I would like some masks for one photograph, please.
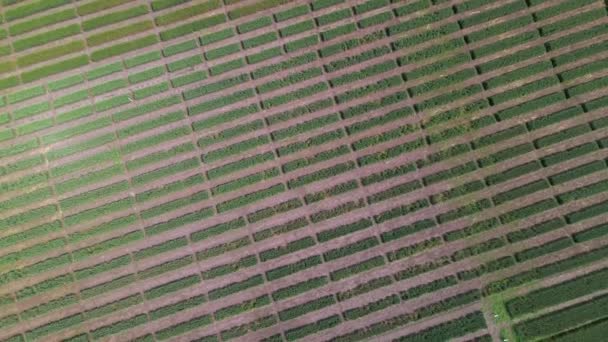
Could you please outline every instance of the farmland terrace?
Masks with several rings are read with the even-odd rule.
[[[364,341],[602,341],[608,326],[608,11],[602,0],[0,0],[0,341],[322,341],[331,342]]]

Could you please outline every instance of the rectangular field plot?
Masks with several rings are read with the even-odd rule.
[[[607,327],[608,193],[608,19],[606,1],[593,0],[0,0],[0,310],[1,341],[313,341],[336,342],[373,341],[603,341]]]

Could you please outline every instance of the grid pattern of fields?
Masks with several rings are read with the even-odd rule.
[[[501,341],[599,341],[608,329],[608,29],[607,2],[597,0],[0,0],[0,341],[296,341]]]

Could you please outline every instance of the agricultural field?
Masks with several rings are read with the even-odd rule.
[[[601,0],[0,0],[0,341],[257,341],[261,342],[442,341],[482,342],[499,341],[604,342],[608,324],[608,2]]]

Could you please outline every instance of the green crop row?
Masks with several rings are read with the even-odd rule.
[[[204,326],[212,324],[212,315],[208,314],[203,314],[205,315],[196,316],[187,321],[175,324],[163,329],[156,331],[155,334],[157,340],[166,340],[170,338]],[[188,308],[193,306],[201,300],[197,297],[189,302],[182,304],[182,307]]]
[[[331,272],[329,275],[332,281],[336,281],[353,276],[359,273],[378,267],[384,266],[386,263],[382,256],[376,256],[348,266],[339,269]]]
[[[349,39],[349,40],[331,45],[320,49],[319,52],[320,55],[325,58],[330,56],[336,54],[353,49],[362,45],[372,43],[387,36],[384,30],[379,30],[358,38]]]
[[[280,213],[283,213],[300,207],[304,204],[297,198],[294,198],[259,210],[258,210],[247,215],[247,218],[250,223],[252,223],[267,219]]]
[[[387,32],[389,36],[395,36],[422,26],[428,25],[433,23],[447,18],[453,14],[452,8],[446,8],[441,10],[422,15],[411,19],[405,22],[394,25],[387,27]]]
[[[134,231],[129,233],[97,243],[93,245],[76,250],[72,254],[75,261],[84,260],[98,254],[104,253],[111,249],[120,247],[133,242],[143,239],[144,235],[142,231]]]
[[[280,34],[283,38],[298,34],[307,31],[311,30],[315,28],[315,24],[313,20],[309,19],[308,19],[286,27],[278,30]]]
[[[374,312],[386,309],[387,307],[395,305],[400,303],[401,301],[398,295],[393,294],[375,301],[365,304],[366,305],[356,307],[346,310],[342,313],[346,321],[347,320],[354,320],[373,313]]]
[[[282,266],[277,267],[266,272],[266,277],[268,281],[273,281],[290,275],[309,268],[318,265],[322,263],[320,256],[314,255],[315,256],[308,257],[304,259],[299,260],[293,263]]]
[[[541,316],[537,318],[518,323],[513,326],[513,330],[518,337],[522,339],[529,339],[552,335],[558,332],[573,328],[582,324],[608,315],[607,309],[608,299],[607,295],[595,297],[591,300],[576,304]]]
[[[512,189],[499,193],[492,197],[492,200],[496,206],[528,195],[541,190],[548,189],[551,185],[544,179],[540,179]]]
[[[354,190],[358,188],[358,183],[354,180],[344,182],[318,192],[305,194],[304,201],[308,204],[323,200],[329,197],[337,196],[338,195]]]
[[[392,277],[388,276],[382,276],[384,277],[375,278],[358,285],[347,290],[341,291],[336,294],[338,301],[344,301],[369,292],[374,290],[380,288],[387,286],[393,283]]]
[[[378,100],[368,102],[348,108],[340,112],[342,118],[346,119],[362,115],[381,108],[384,107],[389,106],[407,99],[407,93],[399,91],[391,95],[382,98]],[[402,108],[391,111],[384,115],[355,123],[347,127],[348,133],[353,135],[359,131],[364,131],[368,126],[372,127],[376,125],[381,125],[394,119],[408,116],[414,113],[410,107],[402,107]]]
[[[340,104],[346,102],[350,101],[357,98],[360,98],[369,94],[377,92],[382,91],[391,87],[394,87],[402,84],[403,82],[402,78],[398,76],[393,76],[367,85],[362,87],[356,88],[352,90],[347,91],[340,94],[336,95],[336,103]]]
[[[247,63],[250,64],[254,64],[262,62],[278,56],[281,56],[283,53],[280,47],[272,47],[261,51],[260,52],[251,54],[246,56]]]
[[[350,201],[336,206],[331,208],[327,209],[320,210],[310,215],[311,222],[316,223],[336,217],[357,209],[361,208],[365,206],[365,202],[362,198],[357,201]]]
[[[332,159],[341,156],[350,152],[350,150],[347,145],[342,145],[338,147],[333,149],[323,151],[309,157],[302,158],[291,161],[286,163],[282,165],[282,169],[284,173],[292,172],[300,168],[306,167],[314,164]]]
[[[301,5],[290,8],[280,12],[275,13],[273,16],[275,20],[277,23],[283,21],[307,14],[310,10],[310,6],[307,4],[305,5]]]
[[[582,108],[578,106],[572,107],[566,109],[551,113],[547,115],[526,122],[526,126],[530,132],[545,127],[555,124],[561,121],[569,119],[582,114],[583,112]]]
[[[608,225],[604,224],[599,224],[578,232],[572,235],[574,241],[578,243],[578,242],[582,242],[601,237],[608,234]]]
[[[500,150],[477,160],[480,167],[486,167],[508,160],[512,159],[516,157],[530,152],[534,150],[534,146],[532,143],[526,142],[521,144],[520,144]],[[492,176],[500,175],[499,173]]]
[[[400,294],[402,300],[408,300],[449,287],[457,284],[457,280],[455,276],[451,275],[446,277],[442,278],[413,287],[411,287],[404,291],[401,291]]]
[[[191,89],[183,92],[183,96],[185,100],[190,100],[194,98],[217,92],[223,90],[233,87],[244,82],[249,81],[249,74],[242,74],[237,76],[201,86],[196,88]]]
[[[324,99],[315,101],[305,105],[296,107],[292,109],[288,110],[266,117],[266,123],[270,126],[283,122],[287,121],[322,110],[328,108],[334,104],[333,99],[329,98]]]
[[[209,207],[206,207],[194,212],[186,214],[182,216],[165,221],[145,228],[146,234],[154,235],[159,234],[166,231],[172,230],[185,225],[201,220],[214,214],[213,209]]]
[[[389,242],[395,240],[408,236],[417,232],[435,227],[436,225],[434,221],[430,219],[423,219],[410,224],[397,227],[385,232],[380,235],[383,243]]]
[[[555,76],[549,76],[523,85],[519,87],[494,95],[489,98],[490,102],[494,105],[498,105],[513,99],[519,98],[525,95],[535,92],[540,91],[546,88],[559,84],[559,79]]]
[[[440,130],[435,133],[430,133],[426,138],[429,144],[436,144],[446,140],[453,139],[456,137],[469,133],[472,133],[476,131],[492,124],[496,123],[496,119],[492,115],[487,115],[476,119],[471,120],[468,122],[451,127],[446,129]]]
[[[391,44],[392,50],[396,51],[404,49],[429,41],[444,37],[459,30],[459,27],[457,23],[448,23],[436,28],[427,29],[418,33],[411,34],[407,36],[394,40]],[[471,56],[467,56],[469,60]]]
[[[189,107],[188,110],[188,115],[193,116],[226,106],[230,105],[237,102],[253,97],[255,94],[252,89],[246,89],[241,91],[237,91],[229,95],[224,96],[211,100],[200,103]]]
[[[585,340],[592,341],[596,340],[601,339],[604,333],[608,327],[608,319],[600,319],[584,325],[580,327],[572,329],[560,334],[553,336],[552,339],[556,341],[562,342],[566,342],[585,341]]]
[[[278,36],[276,32],[270,32],[268,33],[262,34],[252,38],[245,40],[242,41],[242,45],[244,49],[251,49],[277,40]]]
[[[220,124],[236,120],[259,111],[259,108],[257,104],[252,104],[247,106],[228,111],[224,113],[213,116],[194,122],[193,121],[192,127],[194,131],[198,131],[207,128],[211,128]]]
[[[185,117],[185,113],[182,111],[176,111],[165,114],[153,119],[126,127],[117,131],[118,138],[124,138],[138,134],[157,127],[160,127],[167,124],[181,120]]]
[[[207,74],[206,72],[202,71],[196,71],[182,76],[181,76],[171,79],[171,83],[174,88],[182,87],[193,83],[199,82],[206,79],[208,75]]]
[[[459,261],[463,259],[484,253],[500,248],[506,245],[506,241],[502,238],[494,238],[470,246],[459,250],[453,253],[451,257],[453,261]]]
[[[51,195],[51,189],[48,187],[43,187],[24,194],[13,197],[4,201],[0,202],[0,210],[7,211],[18,208],[22,206],[27,206],[37,202],[47,200]]]
[[[524,27],[533,23],[533,18],[528,15],[522,15],[514,18],[497,24],[492,25],[486,28],[481,29],[468,34],[466,36],[468,43],[474,43],[497,36],[520,27]]]
[[[429,128],[463,117],[469,117],[478,112],[490,106],[490,105],[486,99],[482,99],[484,100],[479,100],[468,103],[460,107],[441,112],[432,116],[427,120],[422,122],[422,126],[425,128]]]
[[[465,292],[441,301],[433,303],[428,306],[415,310],[409,313],[400,314],[364,327],[343,335],[331,339],[332,342],[351,342],[355,341],[366,340],[374,336],[382,334],[399,327],[454,308],[468,304],[480,298],[478,290],[473,291]],[[468,331],[459,331],[459,329],[470,329],[474,331],[485,327],[485,323],[481,312],[474,312],[464,317],[426,329],[421,332],[396,339],[397,342],[403,339],[407,341],[446,340],[466,334]],[[474,315],[480,326],[474,327],[469,326],[467,327],[462,325],[471,320]]]
[[[260,146],[268,143],[271,141],[267,135],[261,135],[256,137],[255,137],[232,144],[225,147],[210,151],[202,156],[202,162],[209,163],[226,158],[244,151],[259,147]]]
[[[485,294],[493,294],[540,279],[564,272],[588,264],[606,257],[608,254],[608,248],[604,247],[600,247],[592,250],[574,255],[565,259],[559,260],[512,276],[507,278],[491,282],[485,286],[484,291]]]
[[[322,145],[328,142],[341,138],[345,136],[344,130],[342,128],[338,128],[338,129],[312,136],[304,141],[299,141],[277,148],[277,152],[279,156],[283,156],[294,153],[301,150],[316,146]]]
[[[245,220],[241,217],[236,219],[222,223],[193,232],[190,236],[190,238],[193,242],[197,242],[208,238],[217,235],[221,234],[230,230],[241,228],[246,224]]]
[[[506,256],[486,262],[474,268],[473,268],[458,272],[458,278],[461,280],[470,280],[482,276],[482,275],[494,272],[513,266],[516,262],[512,256]]]
[[[129,255],[122,255],[124,256],[117,257],[108,261],[102,262],[98,264],[91,266],[79,269],[74,272],[77,280],[80,280],[92,277],[102,273],[107,272],[113,269],[127,265],[131,263],[131,259]]]
[[[45,206],[39,207],[25,212],[4,218],[0,220],[0,229],[7,229],[13,227],[20,226],[27,223],[40,218],[55,215],[57,211],[57,207],[54,205],[47,205]]]
[[[264,306],[270,304],[270,297],[267,295],[262,295],[262,296],[249,300],[239,303],[228,306],[218,310],[214,313],[214,317],[217,321],[225,319],[238,314]]]
[[[71,243],[76,243],[90,238],[101,234],[117,230],[133,224],[136,220],[136,216],[132,214],[126,216],[117,218],[113,220],[97,225],[89,229],[81,231],[71,233],[68,237]]]
[[[133,253],[133,258],[136,260],[140,260],[152,257],[162,253],[165,253],[171,250],[179,248],[187,245],[188,241],[183,237],[175,239],[166,241],[149,247],[143,248]]]
[[[281,257],[288,254],[296,252],[300,250],[305,249],[312,246],[316,244],[312,237],[305,237],[300,239],[292,241],[284,245],[264,250],[259,253],[260,261],[264,262]]]
[[[561,204],[569,202],[576,200],[583,200],[584,198],[592,196],[596,194],[604,192],[608,190],[608,180],[603,180],[584,186],[580,187],[576,189],[556,195],[557,200]]]
[[[321,297],[283,310],[278,313],[280,321],[284,321],[291,320],[308,313],[319,310],[336,303],[336,301],[333,295],[326,295],[328,296]]]
[[[260,129],[264,127],[264,122],[260,119],[258,119],[253,121],[238,125],[210,135],[205,136],[199,139],[197,143],[199,147],[204,148],[210,145],[214,144],[230,139],[234,137],[242,136]]]
[[[162,167],[152,171],[135,176],[132,179],[132,184],[135,186],[140,186],[158,179],[194,168],[200,164],[196,158],[190,158],[185,160],[184,160],[168,166]]]
[[[5,248],[9,246],[34,239],[39,236],[41,236],[56,233],[61,227],[60,221],[53,221],[51,222],[42,224],[34,227],[27,230],[8,235],[0,239],[0,247]]]
[[[555,199],[551,198],[538,201],[529,205],[516,209],[510,211],[506,213],[499,216],[500,220],[504,224],[523,219],[528,217],[550,209],[554,208],[558,205]]]
[[[436,90],[444,88],[457,83],[462,82],[475,76],[476,74],[475,69],[467,68],[449,75],[447,75],[438,79],[426,82],[408,89],[410,96],[414,97],[422,95],[428,92],[436,91]]]
[[[209,1],[180,9],[169,13],[158,16],[155,19],[155,21],[158,26],[165,26],[174,23],[186,20],[194,16],[198,16],[218,8],[221,4],[219,0],[209,0]]]
[[[98,61],[119,55],[132,51],[140,49],[158,43],[158,38],[154,35],[149,35],[140,38],[125,42],[116,44],[105,48],[96,50],[92,52],[90,57],[92,61]]]
[[[53,333],[59,331],[66,329],[84,322],[86,317],[81,313],[77,313],[58,320],[52,321],[41,326],[32,329],[25,332],[25,336],[29,339],[36,339]]]
[[[359,139],[352,144],[354,150],[360,150],[399,138],[414,132],[420,129],[419,124],[407,124],[388,131]],[[372,119],[372,123],[377,124],[385,121],[386,120],[396,120],[395,116],[398,117],[404,115],[410,115],[414,112],[409,110],[408,106],[405,111],[395,111],[388,113],[392,117],[388,117],[383,116]],[[370,121],[367,121],[359,126],[359,128],[367,123],[368,125],[364,126],[365,129],[373,127],[369,125]],[[351,127],[347,127],[348,130]]]
[[[226,341],[242,336],[250,332],[254,332],[260,329],[267,328],[277,323],[277,319],[275,315],[268,315],[254,320],[247,323],[238,325],[222,331],[220,333],[221,338]],[[216,336],[210,335],[198,340],[210,342],[213,341],[218,341]],[[281,336],[279,334],[274,336]]]
[[[422,183],[418,180],[413,180],[415,181],[410,181],[396,185],[385,190],[374,193],[367,197],[368,204],[371,204],[387,200],[397,196],[401,196],[402,195],[422,188]]]
[[[230,61],[212,66],[211,68],[210,66],[209,72],[212,76],[216,76],[229,71],[235,70],[244,66],[245,62],[243,58],[237,58]]]
[[[341,247],[329,250],[323,254],[324,261],[328,262],[334,260],[348,256],[365,250],[379,245],[379,240],[375,237],[370,237],[345,245]]]
[[[263,240],[268,239],[277,235],[283,234],[299,229],[308,225],[307,218],[303,216],[298,218],[291,220],[281,224],[275,225],[255,233],[253,235],[255,241],[259,241]]]
[[[68,295],[58,298],[23,311],[20,316],[25,320],[29,320],[47,313],[52,312],[70,305],[74,304],[78,302],[78,297],[74,294],[68,294]]]
[[[360,157],[357,161],[360,166],[364,166],[384,161],[388,159],[394,158],[402,154],[410,152],[423,147],[425,144],[425,139],[419,138],[388,148],[385,150],[374,153]]]
[[[239,282],[235,282],[227,285],[223,287],[214,289],[210,291],[208,295],[210,300],[216,300],[230,295],[235,293],[249,289],[255,286],[261,285],[264,281],[264,278],[260,275],[256,275],[254,276]]]
[[[319,277],[313,278],[285,287],[279,289],[271,293],[271,295],[274,301],[278,301],[293,297],[312,290],[325,285],[329,282],[327,276],[321,276]]]
[[[556,230],[565,226],[567,224],[560,218],[556,218],[548,220],[506,234],[507,239],[510,243],[514,243],[528,239],[533,237],[539,235],[552,231]]]
[[[194,151],[195,147],[190,142],[182,144],[169,149],[151,153],[142,157],[128,161],[126,164],[127,169],[132,171],[152,163],[155,163],[164,160],[186,153]]]
[[[263,94],[275,90],[296,84],[315,77],[322,75],[322,68],[314,67],[294,74],[292,74],[284,78],[267,82],[260,85],[256,87],[258,94]]]
[[[563,237],[546,243],[542,245],[534,247],[515,253],[515,258],[519,262],[523,262],[532,259],[567,248],[573,245],[572,239],[568,237]]]
[[[541,158],[541,163],[546,167],[552,166],[571,159],[593,152],[599,149],[598,143],[593,142],[589,142],[583,144],[572,147],[562,151],[551,154]]]
[[[389,262],[393,262],[416,254],[420,253],[426,250],[431,249],[442,244],[443,242],[441,238],[437,237],[432,237],[432,238],[425,240],[391,251],[387,253],[387,258]]]
[[[407,163],[392,168],[388,168],[384,170],[371,174],[360,179],[364,187],[368,185],[380,182],[394,178],[412,172],[416,170],[416,166],[412,163]]]
[[[429,198],[432,204],[435,204],[441,202],[446,201],[469,194],[469,193],[478,191],[484,188],[485,186],[483,182],[478,180],[473,181],[456,186],[448,190],[430,196]]]
[[[596,19],[601,17],[601,9],[592,9],[587,11],[578,13],[570,16],[565,19],[541,26],[539,30],[542,36],[549,36],[560,32],[580,25],[586,22],[591,22]]]
[[[279,171],[278,168],[271,168],[266,170],[255,173],[232,181],[225,183],[219,185],[211,189],[211,193],[215,196],[221,194],[233,191],[246,186],[270,179],[279,175]]]
[[[398,217],[405,216],[412,213],[427,207],[431,204],[425,199],[420,199],[405,205],[400,205],[384,211],[374,216],[374,221],[378,224]]]
[[[149,300],[152,299],[157,298],[200,283],[201,281],[199,275],[191,275],[171,281],[167,283],[149,289],[144,292],[145,298]],[[159,318],[165,312],[169,310],[166,306],[156,311],[152,311],[154,314],[151,313],[151,317]]]
[[[204,53],[205,58],[208,62],[209,61],[225,57],[232,54],[236,53],[240,51],[240,45],[237,43],[232,43],[234,44],[225,45],[221,47],[210,50]]]
[[[600,215],[606,212],[606,210],[608,207],[608,201],[603,201],[583,208],[579,210],[566,214],[565,218],[568,223],[571,224]]]
[[[310,323],[287,330],[285,334],[287,341],[292,341],[300,339],[312,334],[328,329],[340,324],[341,320],[339,315],[334,315],[316,321],[312,323]]]
[[[227,18],[224,14],[218,14],[200,19],[180,25],[170,29],[165,30],[160,32],[160,37],[162,41],[168,41],[194,32],[201,31],[226,22]]]
[[[421,63],[426,60],[432,58],[439,56],[443,56],[454,50],[464,47],[465,43],[462,38],[456,38],[437,44],[431,46],[398,58],[397,61],[400,66],[410,65],[414,65],[418,63]],[[421,76],[415,74],[422,74],[430,72],[426,66],[413,73],[417,76]],[[441,68],[446,69],[446,65],[441,65]]]
[[[403,336],[395,340],[397,341],[402,342],[412,342],[429,340],[448,340],[462,336],[486,328],[486,323],[482,313],[478,311],[474,312],[450,321],[442,323],[412,334]]]
[[[606,28],[602,25],[597,25],[588,29],[579,31],[551,40],[547,42],[547,48],[551,51],[559,49],[566,46],[570,46],[576,43],[584,41],[596,36],[606,33]],[[556,65],[560,65],[571,62],[581,56],[590,53],[592,54],[597,53],[605,49],[606,45],[602,42],[597,44],[592,44],[572,51],[568,53],[564,53],[552,59],[556,62]]]
[[[100,295],[104,293],[109,292],[113,290],[118,289],[133,283],[135,281],[135,277],[132,273],[128,275],[122,276],[114,279],[82,290],[81,295],[85,298],[89,298]]]
[[[458,177],[471,172],[476,171],[477,167],[474,162],[469,162],[447,169],[437,172],[427,176],[423,177],[423,182],[425,186],[428,186],[440,182],[453,178]]]
[[[538,311],[547,307],[559,304],[605,288],[608,284],[605,279],[608,275],[608,271],[604,268],[552,286],[539,289],[522,296],[514,298],[506,302],[505,304],[509,313],[512,317],[520,316]]]
[[[196,253],[197,260],[203,260],[221,255],[230,251],[238,249],[247,246],[251,244],[251,239],[247,235],[246,237],[240,238],[224,243],[220,244],[201,250]]]
[[[157,276],[170,271],[181,268],[193,263],[194,258],[190,255],[183,257],[169,261],[163,263],[155,266],[152,266],[146,269],[139,271],[139,275],[140,279],[145,279]]]

